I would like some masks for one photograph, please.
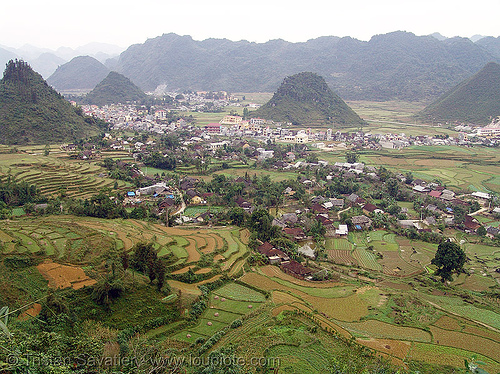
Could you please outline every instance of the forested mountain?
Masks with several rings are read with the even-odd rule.
[[[127,78],[121,74],[111,71],[105,79],[98,84],[93,90],[86,95],[85,102],[101,106],[112,104],[132,102],[146,99],[146,94]]]
[[[489,63],[479,72],[469,79],[463,82],[445,94],[436,101],[424,109],[419,115],[423,119],[434,122],[467,122],[479,124],[488,124],[491,119],[500,115],[500,65],[496,63]]]
[[[59,91],[70,90],[91,90],[109,74],[109,69],[93,57],[84,56],[74,58],[66,64],[60,66],[47,80],[48,83]]]
[[[323,37],[302,43],[291,43],[281,40],[274,40],[263,43],[253,43],[246,41],[235,42],[225,39],[211,39],[196,41],[189,36],[167,34],[148,40],[144,43],[131,46],[120,55],[115,70],[127,76],[145,91],[151,91],[161,84],[167,84],[169,89],[224,90],[235,92],[275,91],[284,77],[304,71],[312,71],[324,77],[330,87],[346,99],[388,100],[393,99],[416,100],[431,100],[477,72],[489,62],[500,60],[484,47],[465,38],[452,38],[439,40],[432,36],[416,36],[410,33],[400,31],[373,37],[367,42],[345,37]]]
[[[329,88],[324,79],[316,74],[308,72],[303,72],[286,78],[273,96],[270,101],[256,111],[251,113],[253,117],[262,117],[266,119],[283,122],[290,122],[294,124],[302,124],[307,126],[322,125],[331,125],[362,124],[363,120],[337,95]]]
[[[16,60],[8,63],[0,84],[0,142],[8,144],[42,144],[63,141],[72,141],[77,138],[98,134],[99,128],[94,118],[84,117],[79,109],[74,107],[46,83],[40,75],[34,71],[26,62]]]

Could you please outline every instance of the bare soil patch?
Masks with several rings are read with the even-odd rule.
[[[37,266],[38,270],[45,279],[49,281],[49,287],[56,289],[64,289],[68,288],[79,289],[85,286],[93,286],[97,281],[86,275],[82,268],[68,265],[62,265],[51,261],[47,261]]]

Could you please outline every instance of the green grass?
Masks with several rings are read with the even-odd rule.
[[[253,290],[249,288],[236,283],[229,283],[224,286],[213,293],[219,296],[234,300],[252,302],[263,302],[266,300],[264,295],[261,293]]]
[[[220,322],[227,324],[229,324],[233,322],[233,321],[241,318],[241,314],[233,313],[219,309],[215,309],[209,308],[203,313],[202,317],[207,320],[215,321]],[[218,313],[218,316],[215,316],[216,313]]]
[[[219,309],[233,313],[238,314],[245,314],[259,308],[263,304],[258,302],[247,302],[228,299],[227,298],[224,302],[220,297],[218,301],[214,299],[214,295],[211,295],[210,300],[210,305],[213,305],[215,309]],[[248,308],[250,304],[253,308]]]

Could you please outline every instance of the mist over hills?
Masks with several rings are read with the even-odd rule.
[[[109,69],[95,58],[88,56],[80,56],[74,58],[69,62],[57,68],[57,69],[47,80],[47,82],[59,91],[79,89],[90,91],[109,74]]]
[[[47,48],[41,48],[27,44],[19,48],[13,48],[0,45],[0,62],[2,69],[12,59],[22,59],[27,62],[39,73],[46,79],[55,72],[58,66],[62,65],[74,58],[80,56],[89,56],[93,57],[104,64],[109,60],[115,58],[125,49],[115,45],[94,42],[75,48],[61,47],[56,50],[52,50]]]
[[[59,67],[66,72],[62,77],[58,71],[48,79],[58,90],[91,90],[112,70],[120,73],[132,80],[144,91],[153,91],[158,85],[167,85],[169,90],[222,90],[237,92],[275,91],[285,77],[305,71],[311,71],[323,76],[330,87],[346,100],[369,100],[382,101],[395,99],[430,102],[477,72],[489,62],[500,62],[500,38],[476,36],[472,39],[457,37],[447,38],[438,33],[426,36],[417,36],[408,32],[398,31],[374,36],[368,42],[347,37],[325,36],[303,42],[293,43],[279,39],[261,43],[223,39],[209,39],[198,41],[189,36],[182,36],[171,33],[149,39],[143,43],[130,46],[117,57],[104,59],[105,50],[116,54],[120,48],[96,43],[78,49],[58,48],[57,56],[68,57],[79,51],[95,57],[101,51],[100,63],[106,67],[106,71],[92,60],[86,60],[89,66],[66,70],[65,64]],[[43,50],[25,46],[22,53],[38,53],[38,59]],[[50,70],[31,62],[42,74]],[[0,49],[0,63],[3,54],[13,51]],[[53,68],[55,59],[46,58]],[[16,56],[8,55],[4,58],[12,58]],[[66,63],[73,66],[74,61]]]

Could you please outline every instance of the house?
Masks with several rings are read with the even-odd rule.
[[[335,234],[340,237],[349,235],[348,234],[348,225],[340,224],[338,229],[335,230]]]
[[[296,224],[298,221],[298,217],[296,213],[286,213],[282,215],[280,219],[282,222],[287,223]]]
[[[332,204],[334,208],[343,208],[344,204],[344,199],[339,199],[331,198],[330,201]]]
[[[473,217],[469,215],[466,215],[464,224],[466,233],[467,232],[476,232],[477,229],[481,226],[477,220]]]
[[[221,125],[218,123],[211,123],[205,126],[205,131],[206,131],[211,134],[220,134],[221,130]]]
[[[486,229],[487,234],[485,235],[488,237],[492,239],[498,236],[500,236],[500,229],[492,226],[488,226]]]
[[[327,209],[323,206],[318,204],[314,204],[311,208],[311,211],[314,213],[319,214],[324,213],[328,213],[328,209]]]
[[[312,275],[312,270],[304,266],[298,262],[293,260],[290,261],[281,263],[281,269],[282,271],[299,279],[303,279]]]
[[[413,191],[421,193],[426,193],[430,191],[429,189],[424,186],[420,185],[416,185],[413,187]]]
[[[360,215],[362,216],[355,216],[351,218],[351,221],[355,228],[359,230],[363,229],[367,229],[371,227],[372,223],[372,220],[366,216],[364,215]]]
[[[440,199],[444,200],[449,201],[453,200],[455,198],[455,194],[454,192],[450,190],[444,189],[441,193]]]
[[[272,226],[277,226],[281,228],[282,229],[284,229],[286,226],[286,224],[282,221],[280,219],[274,218],[272,222]]]
[[[366,203],[362,208],[363,212],[366,214],[367,214],[378,212],[382,212],[383,214],[383,211],[379,209],[379,208],[374,205],[370,203]]]
[[[439,198],[441,197],[442,193],[441,191],[433,190],[428,193],[428,195],[432,197]]]
[[[333,225],[333,221],[330,220],[326,214],[320,214],[316,215],[316,220],[320,221],[325,228],[327,228]]]
[[[304,232],[301,228],[284,228],[283,231],[286,235],[291,237],[296,241],[298,241],[306,239],[307,237]]]
[[[413,220],[409,219],[411,220],[398,220],[398,222],[397,222],[400,227],[409,229],[410,228],[422,229],[421,225],[419,220]]]
[[[302,246],[298,248],[298,252],[303,255],[309,258],[314,259],[316,258],[316,254],[315,250],[311,248],[310,243],[307,243]]]
[[[474,197],[478,198],[482,200],[489,200],[491,199],[491,195],[487,193],[479,192],[473,192],[471,195]]]
[[[435,225],[437,222],[435,218],[436,217],[431,216],[424,218],[424,223],[429,226]]]
[[[287,254],[280,250],[275,248],[273,245],[268,242],[264,242],[261,246],[257,247],[257,251],[265,256],[268,260],[270,264],[277,264],[282,262],[283,261],[289,261],[289,258]]]

